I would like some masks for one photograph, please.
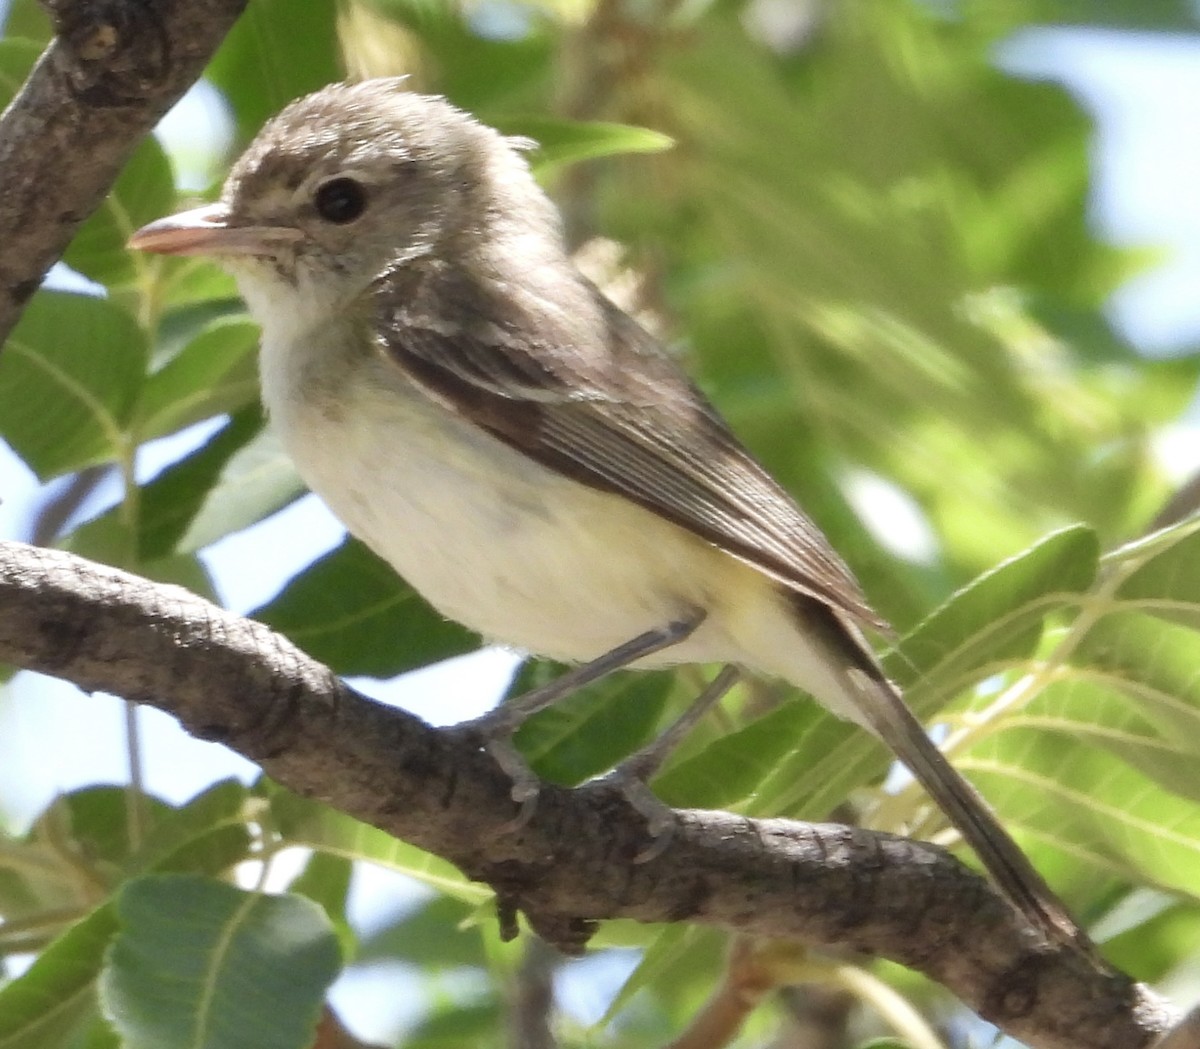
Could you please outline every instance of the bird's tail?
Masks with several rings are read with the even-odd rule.
[[[823,655],[829,669],[841,668],[824,682],[842,694],[830,697],[844,713],[873,732],[911,772],[978,857],[998,888],[1034,928],[1056,943],[1067,943],[1090,950],[1089,940],[980,795],[934,745],[893,684],[886,677],[860,633],[833,610],[810,599],[795,604],[807,637]]]
[[[862,713],[864,720],[910,771],[980,859],[998,888],[1031,924],[1053,942],[1065,942],[1080,946],[1087,944],[1087,939],[1067,910],[996,817],[982,797],[933,744],[894,686],[881,675],[855,669],[849,673],[857,689],[863,693]]]

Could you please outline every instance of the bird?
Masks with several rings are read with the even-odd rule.
[[[714,702],[743,671],[785,680],[880,739],[923,785],[1025,920],[1052,942],[1078,942],[1081,934],[1070,915],[980,796],[930,740],[873,653],[867,634],[888,629],[819,528],[749,452],[669,351],[580,272],[566,245],[559,213],[530,172],[528,141],[509,138],[447,101],[388,78],[329,86],[291,103],[267,123],[230,170],[218,201],[152,222],[135,233],[130,246],[153,253],[212,256],[230,272],[261,331],[260,368],[263,405],[303,479],[347,526],[443,614],[492,641],[575,666],[558,681],[481,719],[495,753],[527,800],[538,788],[507,739],[529,712],[618,667],[653,668],[697,663],[726,665],[694,710]]]

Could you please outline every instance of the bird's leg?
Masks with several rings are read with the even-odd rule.
[[[638,660],[676,644],[691,635],[704,620],[706,613],[697,611],[688,616],[642,634],[602,655],[563,674],[545,685],[518,696],[476,719],[457,726],[456,730],[482,737],[487,750],[512,780],[511,797],[523,807],[515,825],[519,826],[531,818],[540,782],[512,743],[512,736],[529,717],[593,682]]]
[[[656,773],[668,755],[674,750],[701,719],[738,681],[741,671],[736,667],[727,664],[674,723],[654,740],[622,762],[600,782],[617,787],[634,808],[646,819],[652,843],[635,858],[635,862],[646,862],[658,855],[669,843],[675,820],[673,809],[655,796],[648,784],[649,779]]]

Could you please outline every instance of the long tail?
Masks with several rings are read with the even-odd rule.
[[[1030,923],[1052,941],[1084,946],[1089,942],[1068,911],[1000,823],[979,793],[948,761],[933,743],[892,684],[880,676],[870,676],[854,669],[850,676],[860,679],[863,695],[872,697],[863,702],[864,719],[887,746],[903,762],[974,851],[1000,890]]]
[[[800,608],[809,639],[825,642],[820,647],[841,666],[846,692],[840,698],[853,704],[855,719],[873,731],[907,767],[977,855],[996,885],[1028,922],[1052,941],[1092,950],[1088,938],[975,789],[951,764],[932,742],[895,687],[884,674],[859,632],[825,606]]]

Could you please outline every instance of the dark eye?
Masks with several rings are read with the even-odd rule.
[[[317,189],[314,199],[316,210],[323,219],[336,224],[350,223],[359,217],[365,209],[367,201],[365,190],[360,183],[350,178],[343,177],[333,179],[323,184]]]

